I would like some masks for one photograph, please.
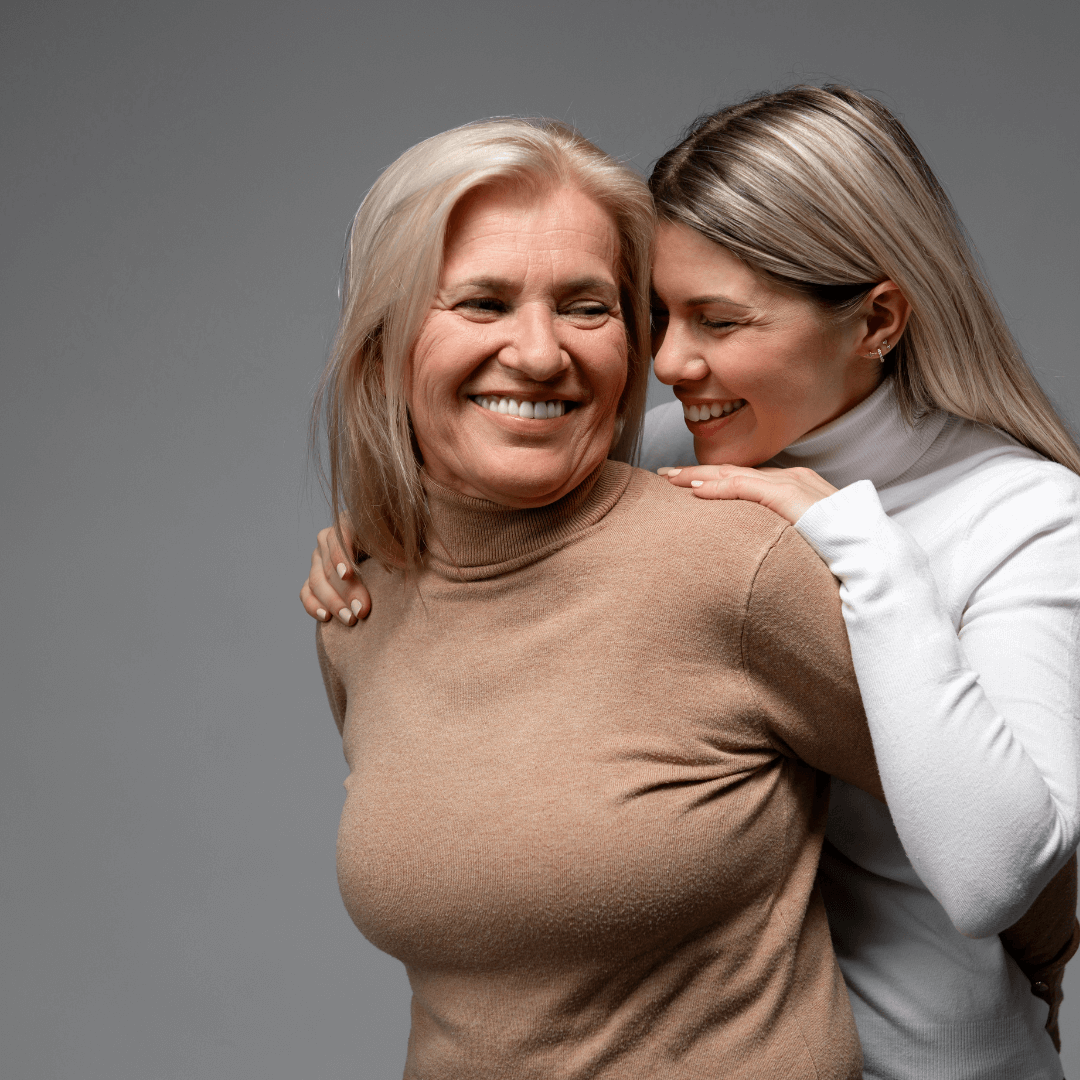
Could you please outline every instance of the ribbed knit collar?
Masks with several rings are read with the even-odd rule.
[[[629,485],[633,470],[622,462],[606,461],[580,485],[561,499],[547,506],[530,509],[509,508],[489,501],[465,496],[433,480],[425,473],[421,474],[432,526],[427,537],[429,566],[443,576],[459,580],[480,580],[519,569],[556,552],[603,518],[612,509]]]
[[[769,464],[787,468],[799,466],[812,469],[834,486],[841,488],[860,480],[870,479],[879,490],[903,475],[929,449],[948,419],[948,413],[933,411],[920,418],[912,428],[903,418],[897,403],[893,380],[890,376],[865,400],[832,422],[798,440],[775,457]]]

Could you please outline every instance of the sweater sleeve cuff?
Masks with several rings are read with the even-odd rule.
[[[869,480],[860,480],[813,504],[795,523],[794,527],[828,565],[832,569],[834,563],[854,542],[869,540],[888,520],[873,483]]]

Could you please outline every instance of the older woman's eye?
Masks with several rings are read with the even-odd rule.
[[[456,305],[457,308],[472,312],[494,314],[506,313],[507,305],[499,299],[490,297],[482,297],[480,298],[471,298]]]
[[[611,314],[613,310],[611,306],[602,302],[578,302],[568,307],[563,314],[568,316],[589,319],[596,319]]]

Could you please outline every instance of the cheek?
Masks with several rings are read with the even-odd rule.
[[[733,347],[720,374],[725,381],[730,381],[732,390],[743,391],[740,396],[757,399],[764,408],[771,402],[789,408],[815,393],[820,380],[822,343],[818,335],[786,335],[773,340],[766,340]]]
[[[625,332],[620,328],[615,328],[613,332],[606,334],[603,340],[589,343],[594,346],[591,350],[590,375],[594,391],[600,397],[617,400],[623,392],[628,378],[628,349]]]
[[[460,335],[436,326],[427,327],[416,342],[409,363],[406,382],[406,391],[411,407],[436,408],[441,400],[444,404],[448,398],[456,396],[457,389],[476,365],[471,359],[477,350]]]

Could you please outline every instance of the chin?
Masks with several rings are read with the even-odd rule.
[[[503,447],[492,453],[477,456],[471,463],[471,486],[486,492],[486,499],[522,506],[546,504],[562,497],[587,478],[604,457],[590,463],[574,452],[574,448]]]

